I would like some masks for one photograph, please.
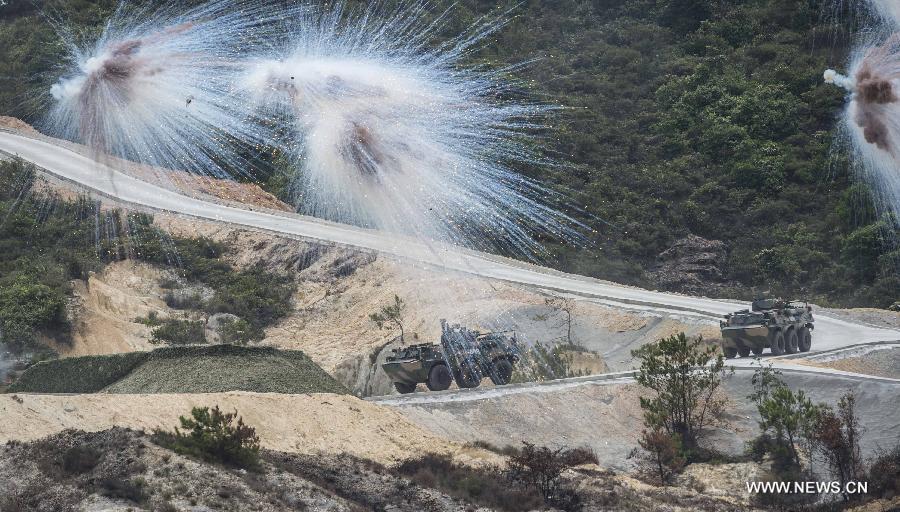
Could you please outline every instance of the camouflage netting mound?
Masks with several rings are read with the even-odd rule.
[[[300,351],[284,351],[266,347],[240,347],[228,345],[168,347],[148,352],[70,358],[39,363],[30,368],[9,388],[10,392],[65,393],[211,393],[231,391],[241,391],[296,394],[303,393],[349,393],[346,389]]]

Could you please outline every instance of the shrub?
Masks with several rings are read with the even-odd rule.
[[[900,442],[889,451],[877,454],[870,463],[867,479],[870,485],[869,493],[875,497],[890,498],[900,495]]]
[[[580,508],[577,496],[562,487],[562,473],[568,468],[588,462],[596,463],[597,459],[589,450],[581,449],[573,450],[561,449],[552,449],[544,446],[538,447],[530,443],[523,442],[523,447],[519,453],[510,457],[507,467],[507,472],[510,478],[527,489],[538,492],[549,504],[568,510],[575,510]]]
[[[404,313],[406,309],[406,303],[397,295],[395,295],[393,303],[383,306],[380,310],[369,315],[370,320],[375,323],[379,329],[383,329],[385,325],[392,325],[398,328],[400,335],[400,340],[402,344],[405,338],[404,325]]]
[[[852,391],[848,391],[840,398],[836,412],[829,407],[821,408],[811,430],[811,441],[824,460],[826,465],[834,476],[840,481],[843,490],[847,482],[859,480],[863,472],[863,464],[859,445],[862,429],[858,418],[855,412],[856,398]],[[848,502],[852,496],[843,491],[843,499]]]
[[[128,500],[140,504],[147,500],[146,487],[146,481],[140,477],[131,479],[111,478],[103,478],[99,483],[100,491],[102,495],[110,498]]]
[[[681,454],[682,450],[678,442],[678,438],[657,428],[650,430],[645,429],[638,441],[640,446],[644,451],[644,455],[640,458],[643,472],[653,473],[660,484],[664,485],[670,482],[672,477],[684,467],[685,461]]]
[[[95,448],[88,446],[76,446],[69,449],[64,453],[62,467],[65,472],[71,474],[81,474],[92,470],[99,462],[101,458],[101,452]]]
[[[544,499],[533,490],[511,486],[498,468],[474,468],[454,463],[450,456],[441,454],[428,454],[419,458],[405,461],[392,469],[397,473],[409,478],[420,486],[436,489],[458,499],[494,509],[511,512],[538,509],[544,506]]]
[[[249,270],[230,275],[227,279],[208,281],[207,283],[215,289],[215,296],[203,307],[208,314],[225,313],[232,314],[244,319],[256,329],[261,329],[273,324],[291,312],[291,301],[295,288],[294,282],[290,277],[274,274],[259,266]]]
[[[264,332],[260,329],[256,328],[246,321],[242,319],[229,318],[222,320],[218,330],[221,342],[226,344],[245,345],[253,341],[257,341],[264,338]]]
[[[254,428],[244,424],[241,418],[236,413],[223,413],[217,406],[211,409],[207,407],[191,409],[191,418],[180,417],[181,430],[176,427],[174,433],[155,430],[153,436],[153,441],[178,453],[204,460],[252,470],[260,469],[259,455],[260,443]]]
[[[770,396],[762,401],[758,409],[761,417],[760,428],[763,433],[767,433],[774,442],[770,447],[770,453],[775,457],[774,466],[784,468],[792,466],[800,468],[801,462],[800,454],[804,446],[804,440],[809,439],[812,429],[817,417],[819,409],[810,401],[802,390],[793,391],[785,386],[779,386],[773,390]]]
[[[202,321],[194,321],[175,319],[167,319],[152,330],[150,342],[154,344],[165,343],[176,345],[203,344],[207,342],[205,332],[205,323]]]
[[[723,357],[716,346],[706,346],[701,338],[690,339],[683,332],[644,346],[631,353],[642,362],[635,379],[640,385],[653,391],[654,396],[640,398],[640,405],[644,412],[644,422],[651,430],[660,429],[669,435],[676,436],[687,459],[692,460],[705,427],[720,411],[724,402],[715,395],[725,374]]]
[[[65,313],[66,297],[66,287],[52,287],[41,282],[38,277],[26,272],[0,278],[0,343],[4,343],[13,354],[20,354],[35,347],[37,331],[43,329],[60,330],[69,328]]]
[[[756,403],[760,418],[760,436],[750,443],[749,452],[758,460],[767,454],[773,456],[773,470],[776,475],[797,473],[801,467],[801,453],[812,446],[812,434],[823,408],[812,403],[802,390],[795,392],[788,388],[780,378],[780,372],[770,365],[759,365],[751,381],[755,391],[748,397]]]
[[[156,311],[149,312],[147,317],[139,317],[135,319],[135,323],[137,323],[151,327],[156,327],[162,324],[162,321],[159,317]]]
[[[485,450],[508,457],[519,453],[519,449],[517,447],[510,445],[506,445],[501,447],[485,441],[478,440],[466,444],[466,446],[472,447]]]
[[[184,310],[197,310],[202,309],[205,303],[200,293],[184,293],[180,290],[166,292],[163,299],[167,306],[173,309]]]

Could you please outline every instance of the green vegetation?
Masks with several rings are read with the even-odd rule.
[[[177,265],[180,278],[190,284],[200,284],[214,289],[214,295],[208,300],[203,300],[198,294],[175,300],[174,290],[181,287],[179,282],[165,281],[170,291],[166,299],[171,307],[201,311],[211,315],[219,313],[234,314],[250,325],[241,336],[247,340],[261,340],[264,336],[263,329],[275,323],[289,313],[295,284],[290,276],[277,274],[258,266],[239,271],[222,259],[225,249],[224,245],[205,237],[183,238],[170,238],[152,224],[152,217],[137,215],[131,227],[133,235],[141,243],[132,253],[135,259],[162,266]],[[191,330],[189,326],[172,324],[171,330]],[[201,342],[195,332],[191,339]]]
[[[52,336],[63,342],[67,341],[70,328],[66,313],[66,306],[70,292],[70,279],[85,278],[88,271],[98,268],[108,256],[104,247],[94,244],[95,219],[106,222],[108,215],[96,213],[96,205],[86,200],[62,201],[53,195],[33,195],[31,191],[35,180],[34,169],[17,161],[1,161],[0,166],[0,342],[15,354],[36,351],[40,334]]]
[[[542,497],[534,489],[526,490],[516,487],[510,486],[510,481],[502,475],[501,469],[488,467],[474,468],[456,463],[451,456],[443,454],[427,454],[418,458],[405,461],[394,468],[395,472],[407,478],[421,486],[436,489],[458,499],[493,509],[508,512],[538,509],[544,504]]]
[[[654,439],[660,432],[670,437],[684,459],[691,461],[701,460],[702,455],[699,444],[705,428],[721,411],[725,399],[716,393],[725,374],[724,359],[717,347],[705,344],[701,338],[688,338],[683,332],[644,346],[632,353],[641,363],[635,378],[638,384],[652,391],[651,396],[640,398],[640,405],[644,412],[645,431],[642,442],[654,447],[657,457],[664,451],[671,451],[671,447],[662,448]]]
[[[522,86],[542,100],[560,105],[551,131],[541,145],[567,163],[561,166],[525,168],[520,171],[566,194],[583,212],[574,215],[592,229],[590,248],[572,247],[554,240],[545,240],[551,265],[567,271],[636,284],[653,285],[647,272],[661,252],[689,233],[725,242],[727,250],[724,280],[709,292],[747,298],[762,290],[786,296],[801,296],[822,304],[888,307],[900,298],[899,253],[891,222],[876,213],[871,192],[865,184],[855,184],[846,151],[831,149],[836,117],[843,105],[843,91],[822,83],[822,70],[846,63],[852,35],[864,18],[860,2],[753,0],[723,2],[716,0],[565,0],[550,2],[508,0],[500,8],[517,5],[514,18],[483,49],[470,56],[473,62],[495,66],[530,61],[516,72]],[[116,3],[110,0],[43,1],[12,0],[0,9],[0,113],[35,121],[42,110],[28,99],[43,97],[33,90],[47,90],[64,47],[37,10],[43,4],[60,17],[94,34]],[[459,32],[484,14],[496,13],[497,1],[463,0],[451,11],[447,34]],[[289,184],[279,173],[259,176],[277,192]],[[436,1],[436,13],[451,1]]]
[[[643,273],[672,242],[690,234],[724,241],[729,252],[725,278],[740,287],[727,293],[749,298],[758,288],[789,296],[804,296],[823,303],[888,306],[900,295],[897,246],[885,220],[876,216],[868,188],[853,184],[847,155],[831,151],[835,119],[843,104],[843,92],[822,83],[822,70],[846,63],[851,30],[857,30],[859,3],[810,2],[685,0],[652,0],[596,2],[568,0],[557,2],[528,2],[521,14],[480,57],[493,62],[518,61],[522,55],[543,57],[520,73],[532,81],[534,91],[567,107],[561,114],[551,148],[570,160],[570,167],[531,170],[531,175],[572,192],[575,203],[612,226],[586,216],[585,221],[597,230],[595,251],[553,245],[557,268],[641,284],[647,279]],[[462,2],[474,12],[483,13],[493,2],[473,0]]]
[[[87,279],[89,272],[100,270],[108,263],[129,258],[161,266],[176,268],[181,280],[210,287],[215,293],[207,302],[199,299],[190,306],[207,314],[228,313],[240,317],[241,322],[234,326],[229,338],[244,343],[263,339],[264,329],[289,313],[295,284],[291,277],[272,273],[258,267],[238,271],[222,259],[225,247],[209,239],[172,237],[155,227],[151,216],[139,213],[125,214],[118,210],[101,210],[98,203],[83,197],[70,201],[51,194],[34,191],[35,173],[32,167],[16,160],[0,162],[0,343],[15,354],[44,351],[39,342],[42,334],[63,343],[70,339],[71,328],[67,305],[72,292],[72,280]],[[155,327],[153,341],[177,344],[204,342],[202,323],[160,319],[140,320]]]
[[[153,351],[100,356],[77,357],[39,363],[32,366],[9,388],[9,392],[68,393],[93,393],[102,391],[114,393],[209,393],[231,391],[245,391],[279,393],[332,393],[347,394],[347,390],[326,373],[303,353],[298,351],[282,351],[267,347],[242,347],[230,345],[162,347]]]
[[[177,453],[204,460],[256,471],[261,470],[259,457],[260,441],[253,427],[245,425],[237,413],[222,413],[218,406],[211,409],[207,407],[194,407],[191,412],[191,418],[180,417],[181,430],[176,427],[174,432],[166,432],[159,429],[154,431],[152,438],[155,443],[173,450]]]
[[[781,373],[769,365],[760,364],[753,376],[754,392],[748,397],[756,402],[760,418],[760,435],[749,444],[748,450],[756,460],[771,459],[771,479],[781,481],[801,481],[809,479],[813,469],[812,461],[817,460],[832,478],[841,483],[843,501],[859,500],[860,496],[849,495],[845,491],[847,482],[866,481],[865,462],[861,456],[860,443],[863,432],[856,414],[856,396],[849,390],[838,400],[836,409],[825,403],[814,404],[802,390],[792,390],[781,379]],[[784,496],[780,498],[759,496],[762,504],[796,504],[808,501],[810,496]],[[883,455],[872,460],[870,466],[873,470],[880,464],[890,464],[890,457]],[[868,476],[878,479],[876,475],[870,472]]]
[[[205,323],[202,321],[195,321],[176,319],[167,319],[152,330],[150,342],[154,344],[165,343],[176,345],[201,344],[206,343],[205,328]]]
[[[252,341],[257,339],[261,339],[262,333],[243,319],[236,319],[231,318],[223,320],[219,327],[218,332],[222,343],[240,345],[246,345]]]
[[[406,306],[403,300],[395,294],[393,303],[383,306],[380,310],[369,315],[370,320],[375,323],[380,330],[386,325],[392,325],[398,328],[400,333],[400,342],[404,343],[404,334],[403,317]]]

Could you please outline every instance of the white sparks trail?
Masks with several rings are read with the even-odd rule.
[[[436,46],[428,44],[443,27],[444,16],[426,23],[431,14],[423,3],[411,2],[386,12],[378,2],[364,12],[346,13],[340,5],[330,10],[312,6],[292,18],[275,54],[258,57],[242,83],[269,116],[283,116],[293,122],[289,151],[297,168],[297,205],[305,212],[333,220],[479,247],[504,244],[523,255],[538,249],[532,236],[547,233],[565,239],[578,238],[568,218],[545,204],[554,195],[513,170],[517,165],[550,166],[533,148],[550,108],[512,98],[518,94],[503,78],[509,70],[489,71],[460,65],[470,52],[503,25],[492,20],[472,27],[469,32]]]
[[[84,50],[72,45],[73,69],[52,88],[56,104],[48,123],[63,137],[81,141],[98,151],[156,167],[220,176],[251,172],[246,156],[259,148],[281,148],[288,156],[293,193],[298,211],[326,219],[477,248],[500,248],[530,258],[541,252],[536,238],[549,235],[562,241],[581,241],[580,226],[556,209],[560,197],[518,173],[522,168],[548,169],[555,165],[538,150],[548,130],[545,124],[553,108],[527,100],[527,94],[509,80],[512,69],[465,65],[473,52],[504,25],[500,19],[483,19],[457,38],[445,39],[447,14],[433,13],[426,3],[414,0],[390,8],[378,1],[361,11],[345,10],[342,3],[328,7],[302,3],[283,6],[215,1],[200,9],[181,14],[167,10],[137,17],[121,6],[96,44]]]
[[[871,2],[880,15],[886,19],[896,24],[900,23],[900,3],[896,0],[871,0]]]
[[[234,58],[242,43],[252,41],[256,32],[273,20],[261,6],[250,6],[240,3],[216,1],[183,13],[171,8],[160,10],[135,10],[123,2],[107,23],[101,36],[91,44],[80,46],[71,35],[64,35],[70,50],[69,70],[50,90],[55,103],[45,124],[52,134],[83,143],[95,150],[99,157],[109,155],[164,169],[174,169],[221,177],[248,172],[245,156],[250,149],[267,142],[271,137],[249,117],[244,103],[231,89],[241,69]]]
[[[841,125],[839,138],[849,147],[853,164],[865,180],[872,186],[879,209],[891,217],[894,229],[900,226],[900,30],[900,3],[890,0],[871,0],[872,5],[881,18],[880,25],[864,33],[850,59],[849,72],[847,76],[830,69],[824,73],[825,81],[848,90],[849,95]]]

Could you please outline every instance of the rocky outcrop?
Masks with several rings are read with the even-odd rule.
[[[355,395],[360,397],[381,396],[395,393],[393,383],[381,367],[393,348],[399,347],[399,342],[396,340],[385,345],[375,348],[367,354],[359,354],[349,358],[337,365],[333,373],[334,378],[349,389]]]
[[[695,235],[690,235],[677,241],[668,249],[659,255],[657,263],[648,274],[651,280],[661,289],[695,295],[704,295],[727,284],[724,270],[727,260],[726,244],[717,240],[708,240]]]

